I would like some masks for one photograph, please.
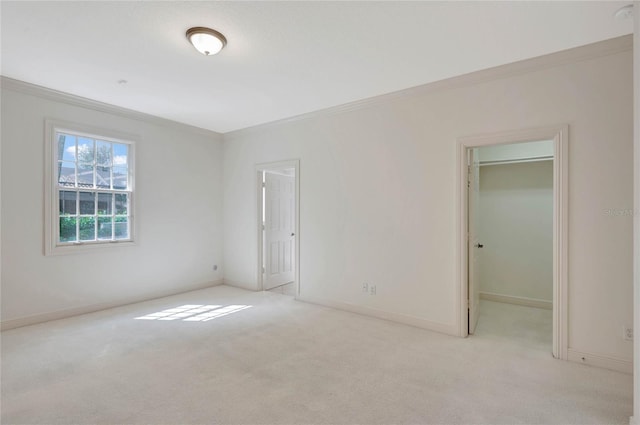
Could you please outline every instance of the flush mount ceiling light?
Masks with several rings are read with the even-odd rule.
[[[201,53],[205,55],[214,55],[221,51],[224,46],[226,45],[227,41],[223,34],[210,28],[202,27],[194,27],[187,30],[186,35],[187,38],[196,49]]]

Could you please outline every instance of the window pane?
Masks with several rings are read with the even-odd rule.
[[[128,217],[115,217],[115,239],[129,239]]]
[[[52,173],[58,184],[57,191],[59,202],[57,218],[58,222],[58,234],[50,235],[57,243],[67,245],[82,242],[98,242],[104,244],[114,240],[123,241],[132,239],[131,207],[133,194],[131,188],[133,160],[132,144],[124,143],[114,143],[99,136],[83,136],[79,134],[67,134],[66,130],[56,130],[51,141],[53,153]]]
[[[58,159],[66,161],[75,161],[76,157],[76,137],[64,134],[58,134]]]
[[[60,186],[71,187],[75,187],[75,163],[71,162],[58,162],[58,182]]]
[[[104,166],[97,166],[96,171],[96,186],[99,188],[110,188],[111,186],[110,167]]]
[[[85,162],[93,164],[94,162],[94,140],[80,137],[78,139],[78,150],[77,154],[78,156],[78,161]]]
[[[115,214],[120,215],[127,215],[128,213],[128,202],[127,198],[128,198],[127,194],[115,194]]]
[[[79,223],[79,240],[84,241],[95,240],[95,217],[78,217]]]
[[[79,200],[79,204],[80,214],[89,215],[95,215],[95,193],[91,192],[80,192],[79,195],[80,199]]]
[[[98,215],[112,215],[112,194],[106,193],[98,193]]]
[[[72,191],[59,191],[59,213],[61,216],[66,215],[76,215],[76,199],[77,193]]]
[[[92,164],[80,163],[78,165],[78,173],[77,177],[78,181],[78,187],[93,187],[93,180],[94,168]]]
[[[126,167],[118,166],[113,166],[113,189],[128,189],[128,172]]]
[[[111,143],[103,141],[97,141],[96,144],[97,152],[96,156],[97,164],[109,166],[111,165],[112,161]]]
[[[76,217],[60,217],[60,233],[59,238],[60,242],[65,242],[76,241]]]
[[[113,143],[113,165],[128,166],[128,146],[123,144]]]
[[[98,239],[112,239],[112,217],[98,217]]]

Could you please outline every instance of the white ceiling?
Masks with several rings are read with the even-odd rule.
[[[1,2],[1,74],[13,78],[222,133],[358,100],[479,70],[631,33],[632,21],[613,19],[614,12],[631,1],[512,2],[361,2],[216,2],[210,1],[180,2],[150,1],[18,2]],[[204,57],[186,41],[185,32],[191,26],[207,26],[224,33],[229,43],[218,56]]]

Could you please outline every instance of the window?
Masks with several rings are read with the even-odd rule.
[[[134,146],[131,140],[119,137],[112,137],[103,133],[72,125],[61,126],[49,121],[47,127],[47,156],[49,187],[47,207],[46,254],[52,254],[75,251],[88,247],[133,241],[133,205],[134,195],[133,184]]]

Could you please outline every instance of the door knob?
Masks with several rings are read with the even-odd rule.
[[[291,236],[295,236],[295,233],[291,233]]]
[[[479,243],[477,244],[475,244],[474,247],[479,248],[483,248],[484,245]]]

